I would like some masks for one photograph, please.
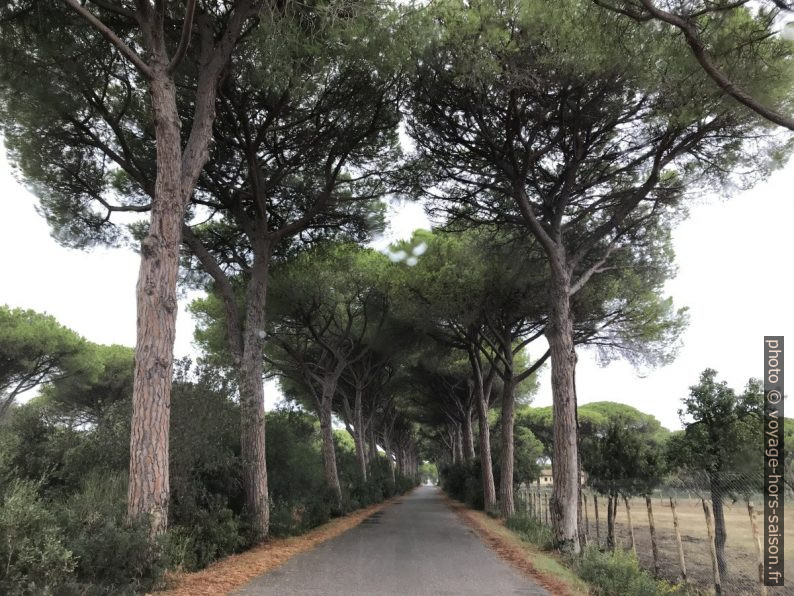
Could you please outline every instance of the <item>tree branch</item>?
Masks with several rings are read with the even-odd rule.
[[[753,97],[741,87],[728,78],[716,65],[710,57],[694,23],[682,17],[659,8],[650,0],[639,0],[647,11],[657,19],[676,27],[682,32],[694,56],[705,72],[720,88],[737,101],[771,122],[794,131],[794,120],[764,105]]]
[[[143,60],[108,27],[94,15],[76,0],[64,0],[64,2],[91,25],[109,41],[147,78],[151,79],[153,76],[153,71]]]
[[[178,47],[167,68],[169,74],[173,72],[184,57],[186,53],[191,40],[193,23],[196,5],[196,0],[188,0],[180,39]]]

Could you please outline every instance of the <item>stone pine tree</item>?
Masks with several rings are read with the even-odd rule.
[[[150,212],[149,226],[141,244],[141,262],[137,291],[137,332],[128,511],[130,521],[148,515],[153,534],[165,531],[169,496],[169,468],[168,447],[170,391],[177,306],[176,290],[183,219],[201,170],[208,159],[218,85],[236,45],[265,4],[256,0],[241,0],[221,4],[189,0],[185,3],[143,0],[132,2],[89,2],[66,0],[62,3],[24,2],[6,3],[0,14],[3,42],[3,114],[28,111],[28,103],[64,101],[74,126],[86,128],[103,158],[84,165],[75,154],[58,156],[75,170],[85,166],[95,174],[105,169],[106,149],[117,149],[120,160],[152,160],[146,167],[152,174],[146,185],[138,185],[137,195],[147,197],[136,204],[114,205],[85,179],[81,209],[87,220],[97,226],[103,220],[96,210],[141,211],[144,204]],[[125,115],[136,108],[148,111],[153,126],[142,143],[144,150],[121,143],[115,133],[127,126]],[[192,90],[187,104],[179,102],[178,86]],[[96,127],[95,118],[106,124]],[[279,12],[274,4],[269,14]]]
[[[779,163],[776,144],[765,140],[758,116],[724,97],[700,69],[677,51],[669,36],[660,31],[651,41],[637,23],[585,1],[568,0],[550,5],[545,2],[466,4],[453,1],[434,5],[439,29],[430,50],[422,55],[409,102],[408,131],[417,146],[415,182],[447,217],[461,226],[488,223],[523,229],[543,249],[549,270],[545,336],[549,344],[554,414],[553,495],[551,504],[555,541],[561,549],[578,551],[578,464],[574,375],[576,362],[573,300],[590,282],[612,267],[617,256],[654,241],[654,230],[683,213],[683,201],[696,192],[719,187],[742,164],[751,163],[760,174]],[[770,51],[764,70],[737,57],[734,65],[760,89],[779,89],[779,78],[788,76],[784,52]],[[766,37],[754,45],[775,50],[780,42]]]
[[[13,309],[7,306],[0,306],[0,422],[8,414],[18,396],[44,384],[76,377],[87,379],[95,375],[97,366],[94,360],[93,348],[82,338],[71,330],[59,324],[52,316],[22,309]]]
[[[629,498],[638,495],[647,495],[660,484],[667,469],[665,453],[666,432],[655,418],[622,405],[601,402],[586,410],[590,414],[588,428],[583,431],[581,439],[581,453],[582,468],[587,474],[589,485],[599,492],[607,496],[607,530],[606,543],[608,548],[615,549],[615,515],[619,497]]]
[[[363,242],[380,224],[381,173],[398,159],[396,136],[401,78],[391,54],[388,61],[379,59],[378,50],[388,27],[377,23],[368,3],[359,3],[353,13],[338,21],[309,8],[292,19],[283,19],[231,64],[231,74],[221,88],[213,155],[198,182],[195,207],[213,212],[212,219],[185,228],[185,243],[193,266],[205,274],[194,280],[202,285],[209,279],[224,308],[226,364],[238,371],[241,400],[241,442],[246,461],[246,488],[252,510],[267,514],[267,485],[264,454],[264,403],[262,359],[270,265],[305,246],[334,236]],[[391,24],[396,14],[379,15]],[[266,534],[267,523],[264,518],[259,525]],[[358,35],[364,28],[370,32],[368,37]]]
[[[269,327],[268,359],[278,371],[300,385],[310,399],[320,422],[324,465],[327,485],[332,492],[338,505],[342,505],[342,492],[338,476],[333,434],[332,418],[339,382],[346,369],[368,356],[360,347],[371,337],[377,337],[386,319],[387,297],[382,287],[384,272],[389,263],[383,255],[348,244],[322,246],[303,253],[274,272],[271,294],[272,315]]]
[[[377,177],[396,161],[397,99],[401,90],[398,51],[381,57],[382,36],[395,33],[396,13],[376,13],[365,1],[338,19],[334,7],[295,7],[266,26],[248,32],[227,64],[215,110],[216,120],[210,159],[198,178],[181,231],[186,283],[202,287],[210,280],[223,300],[227,332],[224,364],[233,367],[241,397],[241,437],[246,501],[260,536],[267,534],[269,509],[264,450],[264,404],[261,358],[265,320],[268,271],[271,260],[281,258],[301,244],[340,235],[362,241],[379,222],[377,199],[383,191]],[[120,211],[146,212],[151,209],[156,170],[151,138],[156,134],[142,86],[110,86],[116,63],[102,64],[106,52],[96,57],[100,68],[68,81],[72,97],[23,103],[16,95],[8,97],[7,141],[26,178],[40,191],[43,209],[60,241],[72,245],[123,241],[126,219],[117,220]],[[194,87],[186,83],[177,88],[177,98],[187,131]],[[85,119],[73,117],[81,105],[75,98],[90,106]],[[132,224],[133,235],[145,238],[147,226]]]
[[[639,22],[658,21],[673,27],[680,32],[684,42],[704,71],[723,92],[774,124],[794,131],[794,118],[785,112],[791,108],[774,105],[780,103],[780,97],[770,96],[763,91],[746,86],[742,76],[730,72],[722,62],[720,55],[724,53],[724,45],[719,38],[715,44],[712,32],[734,28],[751,17],[750,11],[757,7],[759,25],[753,34],[757,39],[769,35],[774,31],[776,19],[788,19],[794,11],[794,3],[786,0],[763,0],[757,3],[746,0],[713,2],[708,0],[675,4],[671,6],[652,0],[632,0],[628,1],[594,0],[596,4]],[[738,49],[745,41],[735,39],[730,42]],[[764,55],[756,53],[755,59],[759,59]]]

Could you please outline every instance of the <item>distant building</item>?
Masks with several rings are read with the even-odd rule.
[[[553,486],[552,468],[548,467],[542,469],[539,476],[537,484],[541,487],[547,486],[549,487]],[[587,478],[585,472],[581,470],[580,475],[580,484],[583,485],[585,484]]]

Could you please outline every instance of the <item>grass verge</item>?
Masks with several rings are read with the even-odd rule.
[[[484,513],[470,509],[465,505],[447,497],[448,504],[466,524],[473,528],[483,541],[501,557],[528,577],[548,590],[556,596],[573,596],[586,595],[590,593],[589,585],[578,577],[576,573],[565,565],[562,559],[552,552],[545,552],[539,547],[523,540],[505,526],[502,520],[490,517]]]
[[[641,567],[633,554],[619,549],[614,552],[602,551],[592,545],[585,548],[579,557],[565,557],[551,550],[552,536],[550,529],[526,516],[517,516],[504,521],[472,509],[447,497],[448,503],[468,525],[474,529],[485,543],[504,559],[555,595],[632,596],[664,596],[672,594],[679,596],[698,596],[703,593],[693,586],[684,584],[673,584],[657,579]]]
[[[333,520],[306,533],[298,536],[268,540],[262,544],[242,553],[230,556],[220,560],[197,572],[189,573],[166,573],[166,590],[156,592],[156,596],[215,596],[228,593],[243,586],[256,577],[273,570],[285,563],[294,556],[312,549],[324,542],[340,535],[356,526],[375,513],[406,495],[402,495]]]

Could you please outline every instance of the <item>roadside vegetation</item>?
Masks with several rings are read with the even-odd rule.
[[[146,524],[128,525],[125,520],[133,364],[132,350],[116,346],[99,346],[80,340],[80,359],[71,351],[60,372],[42,387],[41,395],[22,405],[14,406],[0,424],[0,554],[4,563],[0,571],[0,592],[7,594],[115,594],[147,592],[160,585],[164,570],[193,571],[229,554],[240,552],[257,543],[244,504],[241,477],[242,463],[238,432],[239,410],[233,391],[218,370],[181,361],[174,381],[171,420],[171,494],[169,531],[151,543]],[[298,535],[333,518],[387,499],[412,487],[415,481],[398,473],[393,479],[384,456],[373,462],[367,482],[359,477],[354,448],[344,431],[334,432],[343,497],[340,504],[329,498],[323,479],[319,423],[308,413],[289,407],[268,412],[268,469],[272,472],[271,536]],[[7,321],[3,328],[8,339],[9,321],[16,318],[25,323],[38,316],[33,313],[0,308]]]
[[[0,306],[0,592],[141,593],[159,586],[164,570],[193,570],[276,537],[300,534],[327,521],[437,479],[450,495],[509,522],[527,538],[563,554],[603,593],[654,590],[661,575],[650,494],[674,484],[698,500],[711,527],[715,589],[735,575],[726,547],[725,501],[749,503],[759,486],[761,386],[754,379],[737,392],[707,368],[681,403],[682,430],[670,433],[651,416],[613,402],[577,404],[577,350],[648,368],[674,360],[688,322],[686,305],[675,304],[665,289],[675,272],[672,232],[696,200],[752,187],[783,166],[790,157],[794,46],[777,28],[793,6],[782,1],[666,3],[674,14],[649,1],[445,0],[412,3],[371,0],[312,0],[305,2],[170,0],[17,0],[0,4],[0,126],[10,165],[33,193],[56,241],[67,248],[134,247],[140,252],[136,348],[93,345],[45,314]],[[618,549],[617,507],[645,499],[653,548],[652,580]],[[394,206],[407,199],[423,205],[433,224],[376,251]],[[179,291],[193,291],[197,364],[173,359]],[[604,538],[590,539],[583,484],[606,510]],[[550,368],[551,407],[531,407],[543,367]],[[267,380],[276,381],[285,400],[275,411],[264,411]],[[610,388],[587,388],[587,395],[608,400]],[[544,528],[515,517],[528,511]],[[530,491],[542,476],[549,490]]]

